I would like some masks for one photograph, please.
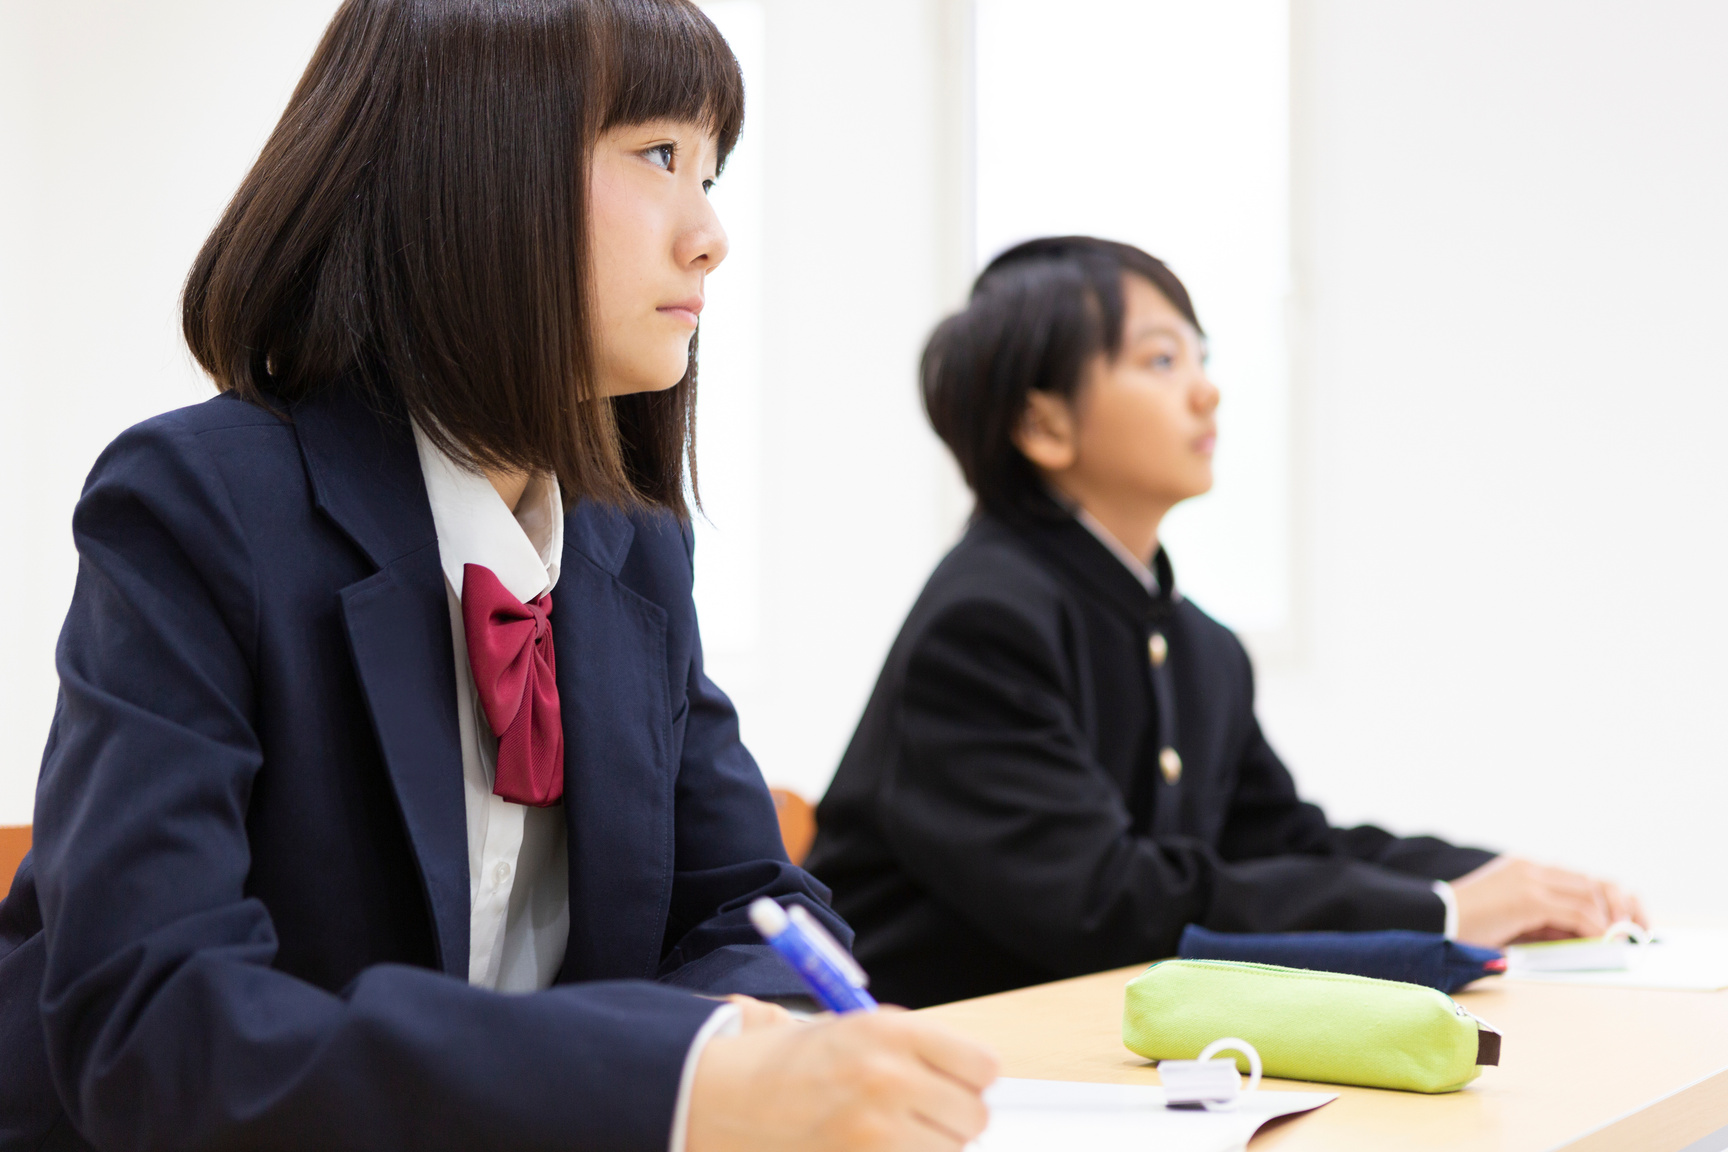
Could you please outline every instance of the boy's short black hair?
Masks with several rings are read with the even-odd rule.
[[[1145,278],[1203,335],[1186,288],[1164,263],[1132,245],[1084,236],[1034,238],[998,254],[978,277],[966,308],[942,321],[928,341],[921,362],[922,401],[934,429],[950,449],[982,508],[999,512],[1024,511],[1047,504],[1036,468],[1020,451],[1011,438],[1033,390],[1070,398],[1078,391],[1086,363],[1100,353],[1113,354],[1121,348],[1124,322],[1123,276],[1130,273]]]

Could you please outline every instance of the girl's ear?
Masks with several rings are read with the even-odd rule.
[[[1028,393],[1027,402],[1012,434],[1013,443],[1028,460],[1044,472],[1062,472],[1073,466],[1078,455],[1076,422],[1072,404],[1065,398],[1051,393],[1033,390]]]

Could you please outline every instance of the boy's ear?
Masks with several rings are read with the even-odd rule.
[[[1051,393],[1034,390],[1028,393],[1026,405],[1012,435],[1013,443],[1028,460],[1045,472],[1060,472],[1072,467],[1077,457],[1076,427],[1072,405],[1067,399]]]

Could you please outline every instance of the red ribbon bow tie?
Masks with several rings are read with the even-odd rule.
[[[510,802],[540,807],[556,804],[563,796],[563,736],[555,670],[554,644],[548,617],[553,605],[548,592],[525,604],[510,593],[488,567],[466,563],[461,603],[470,666],[483,709],[498,743],[493,793]]]

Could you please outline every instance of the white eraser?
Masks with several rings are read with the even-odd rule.
[[[1158,1063],[1158,1070],[1167,1105],[1226,1103],[1235,1099],[1240,1090],[1240,1078],[1234,1059],[1225,1058],[1204,1060],[1165,1060]]]
[[[789,924],[789,920],[784,909],[770,898],[762,897],[752,903],[749,909],[749,916],[753,925],[765,939],[772,939],[785,932]]]

